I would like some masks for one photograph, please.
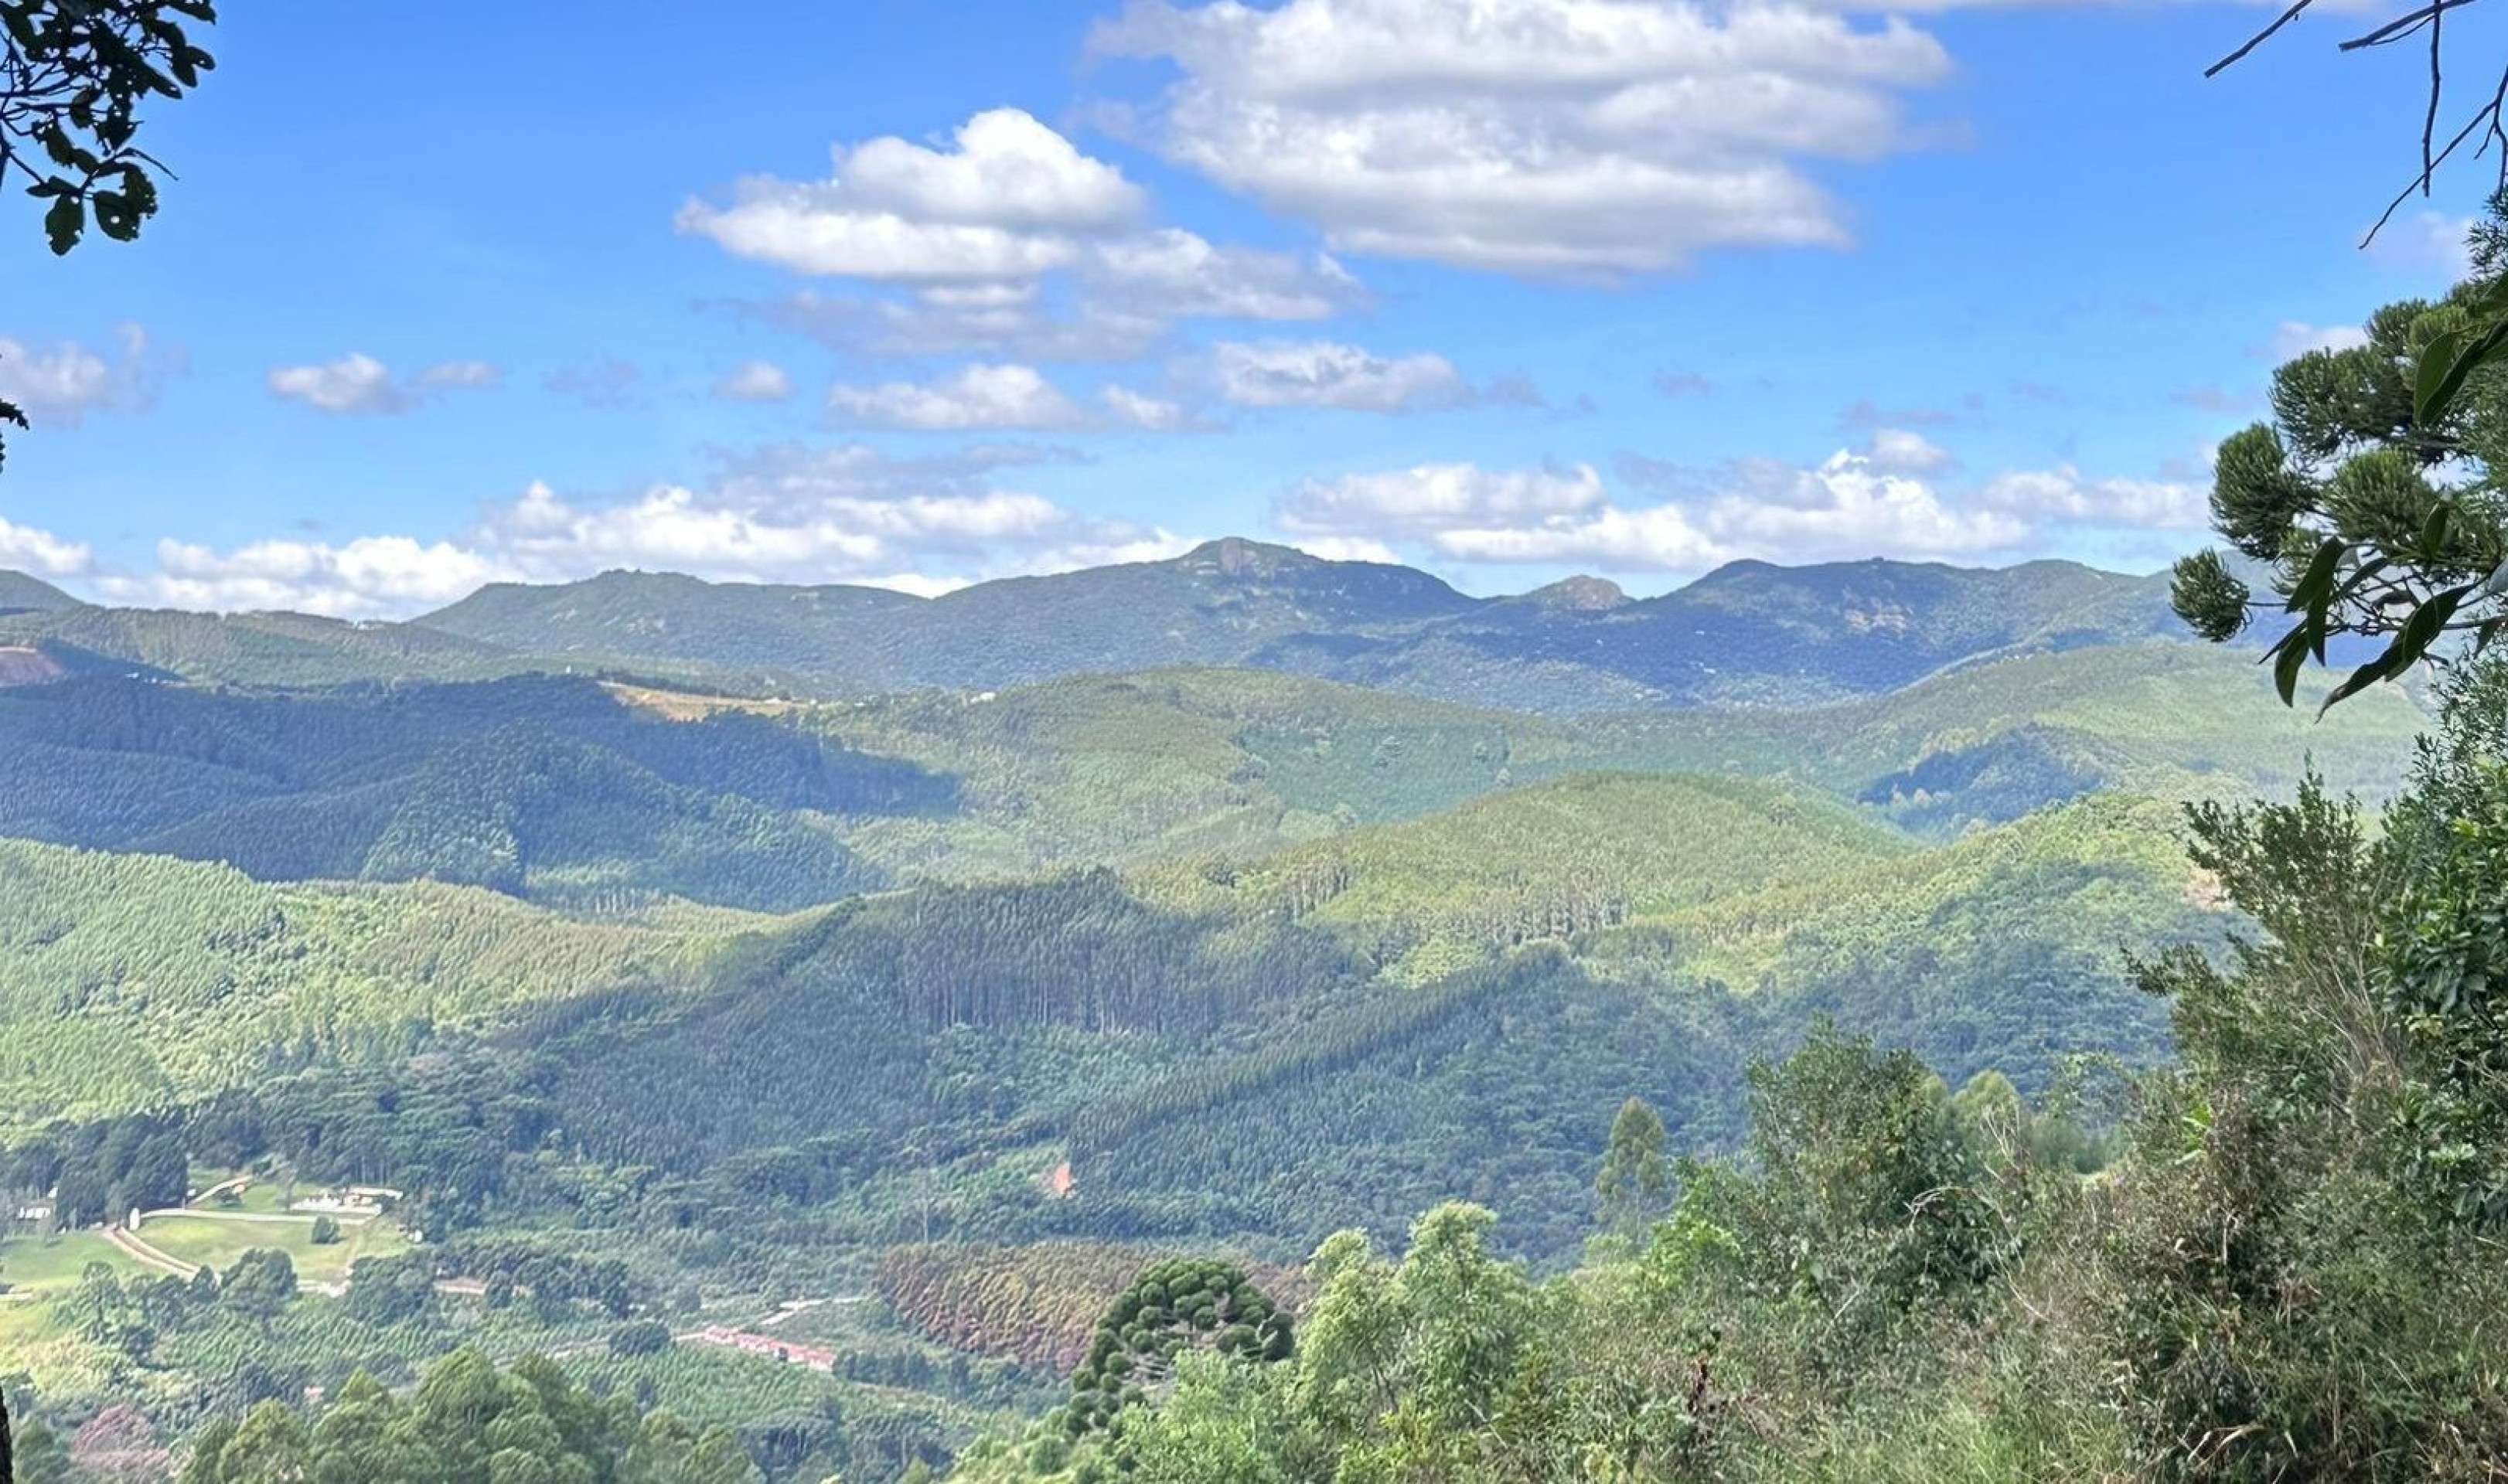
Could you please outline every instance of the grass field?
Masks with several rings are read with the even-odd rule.
[[[94,1231],[75,1231],[41,1240],[30,1236],[0,1241],[0,1281],[13,1292],[42,1293],[74,1285],[88,1263],[103,1260],[121,1276],[136,1274],[156,1276]]]
[[[397,1227],[386,1220],[341,1221],[341,1241],[323,1246],[313,1243],[311,1221],[241,1221],[205,1214],[154,1217],[146,1220],[138,1234],[147,1244],[183,1262],[227,1269],[248,1249],[275,1249],[287,1252],[301,1280],[314,1284],[345,1282],[351,1264],[360,1257],[391,1255],[407,1248],[407,1240]]]

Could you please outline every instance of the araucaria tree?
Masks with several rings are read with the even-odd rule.
[[[2204,637],[2226,641],[2268,607],[2293,616],[2269,653],[2282,697],[2289,701],[2308,661],[2325,662],[2330,641],[2346,634],[2383,641],[2326,695],[2329,706],[2374,683],[2402,677],[2426,659],[2482,647],[2501,632],[2508,609],[2508,511],[2495,471],[2508,450],[2508,192],[2474,235],[2474,273],[2442,300],[2392,303],[2369,316],[2360,344],[2305,352],[2275,370],[2270,390],[2273,418],[2231,436],[2218,450],[2212,506],[2216,528],[2237,555],[2265,567],[2264,581],[2278,600],[2260,603],[2235,559],[2208,550],[2177,563],[2173,597],[2179,615]]]

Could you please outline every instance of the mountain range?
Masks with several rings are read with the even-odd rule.
[[[2164,576],[2126,576],[2055,561],[1992,570],[1879,561],[1794,567],[1737,561],[1661,597],[1634,600],[1604,580],[1578,577],[1519,597],[1470,597],[1424,571],[1384,563],[1325,561],[1289,548],[1227,537],[1171,560],[982,583],[929,599],[868,587],[709,583],[682,575],[615,571],[559,586],[498,584],[403,624],[360,624],[281,614],[203,615],[91,607],[15,573],[0,589],[0,642],[45,655],[63,670],[118,662],[196,678],[257,685],[335,684],[353,679],[463,679],[560,667],[816,697],[860,696],[921,688],[999,689],[1077,674],[1212,665],[1287,671],[1475,705],[1565,715],[1717,704],[1805,706],[1875,694],[1979,658],[2184,634],[2168,608]]]

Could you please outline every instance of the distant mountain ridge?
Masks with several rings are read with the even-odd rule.
[[[1226,537],[1173,559],[987,582],[928,599],[873,587],[714,583],[679,574],[615,571],[563,585],[497,584],[405,624],[355,624],[280,614],[211,616],[76,606],[0,614],[0,646],[47,638],[194,678],[251,684],[335,684],[353,679],[463,679],[547,669],[704,678],[732,689],[850,697],[915,689],[998,690],[1073,675],[1175,667],[1252,667],[1466,703],[1565,715],[1718,705],[1806,706],[1884,693],[1971,659],[2185,635],[2168,607],[2165,575],[2126,576],[2059,561],[1983,569],[1877,560],[1792,567],[1735,561],[1667,595],[1635,600],[1604,579],[1573,577],[1523,596],[1478,598],[1406,565],[1321,560],[1291,548]]]
[[[83,606],[79,600],[58,589],[28,574],[0,568],[0,613],[26,611],[51,612]]]
[[[1526,595],[1479,599],[1408,566],[1319,559],[1289,548],[1226,537],[1172,560],[986,583],[925,600],[870,589],[747,587],[619,571],[563,587],[498,586],[414,621],[418,626],[510,650],[625,662],[648,659],[778,673],[799,688],[836,693],[1005,688],[1075,674],[1179,666],[1228,666],[1283,670],[1474,704],[1572,714],[1724,703],[1800,706],[1883,692],[1981,655],[2185,635],[2166,603],[2166,578],[2125,576],[2054,561],[1994,570],[1879,561],[1796,567],[1737,561],[1660,597],[1634,599],[1601,578],[1573,577]]]

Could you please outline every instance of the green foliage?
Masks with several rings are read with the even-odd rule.
[[[272,1249],[256,1249],[245,1251],[220,1278],[219,1292],[222,1302],[242,1312],[266,1318],[276,1315],[297,1296],[298,1282],[292,1261],[284,1251]]]
[[[2404,301],[2373,313],[2358,346],[2309,351],[2276,369],[2271,391],[2274,424],[2252,426],[2223,443],[2212,499],[2215,528],[2246,559],[2272,564],[2270,586],[2296,620],[2268,651],[2286,704],[2308,658],[2325,664],[2330,641],[2349,635],[2369,640],[2351,672],[2327,694],[2320,710],[2452,650],[2448,635],[2463,633],[2477,652],[2498,631],[2498,598],[2508,588],[2508,532],[2492,467],[2508,447],[2508,386],[2497,364],[2508,355],[2508,285],[2493,260],[2441,302]],[[2205,553],[2177,563],[2172,597],[2180,617],[2204,637],[2224,640],[2244,627],[2250,588],[2218,555]],[[2508,204],[2505,193],[2492,200],[2492,237]]]
[[[1624,1228],[1642,1224],[1668,1194],[1672,1175],[1665,1155],[1666,1130],[1660,1115],[1641,1099],[1632,1097],[1624,1104],[1612,1122],[1607,1148],[1596,1178],[1596,1193],[1607,1223]]]
[[[66,1447],[61,1438],[39,1419],[30,1419],[15,1433],[13,1454],[16,1484],[71,1484],[70,1464]]]
[[[1823,1315],[1821,1336],[1799,1357],[1814,1368],[1843,1369],[1896,1336],[1906,1315],[1917,1308],[1961,1314],[1998,1266],[1998,1213],[1979,1194],[1985,1176],[1976,1147],[1965,1137],[1938,1078],[1906,1051],[1880,1052],[1824,1026],[1785,1064],[1754,1066],[1752,1074],[1752,1178],[1697,1181],[1684,1201],[1698,1207],[1692,1217],[1732,1233],[1742,1251],[1742,1280],[1757,1292]]]
[[[109,238],[129,242],[157,208],[156,160],[137,146],[141,108],[151,98],[178,99],[215,63],[183,27],[214,23],[216,12],[206,0],[116,0],[103,4],[66,3],[62,0],[7,0],[0,8],[6,50],[0,52],[0,183],[13,165],[28,180],[27,195],[47,202],[43,225],[52,252],[64,255],[81,240],[90,220]]]
[[[2490,998],[2503,880],[2495,860],[2508,680],[2483,668],[2450,688],[2448,716],[2382,834],[2314,781],[2287,805],[2190,810],[2194,860],[2253,928],[2226,957],[2180,949],[2139,965],[2140,981],[2168,1005],[2179,1062],[2137,1077],[2121,1145],[2088,1127],[2079,1080],[2056,1077],[2036,1104],[2000,1072],[1973,1075],[1954,1098],[1916,1057],[1827,1029],[1750,1074],[1750,1133],[1738,1159],[1686,1163],[1678,1207],[1641,1242],[1599,1241],[1581,1268],[1545,1284],[1488,1250],[1489,1213],[1448,1206],[1424,1218],[1398,1266],[1348,1232],[1318,1249],[1297,1356],[1277,1378],[1211,1369],[1118,1426],[1101,1458],[1195,1476],[1195,1454],[1230,1461],[1222,1477],[1400,1480],[1934,1478],[2482,1479],[2508,1447],[2508,1384],[2487,1336],[2508,1321],[2492,1197],[2507,1142]],[[1634,1112],[1613,1136],[1621,1166],[1651,1140]]]
[[[278,1484],[282,1481],[378,1481],[382,1484],[521,1484],[615,1479],[621,1484],[759,1484],[763,1476],[727,1429],[695,1430],[665,1411],[643,1412],[627,1397],[597,1397],[546,1358],[527,1356],[502,1372],[476,1350],[462,1350],[433,1364],[406,1399],[361,1372],[347,1383],[318,1414],[309,1418],[279,1399],[262,1401],[238,1424],[220,1423],[202,1432],[182,1484]]]
[[[622,1324],[612,1330],[608,1343],[609,1351],[613,1356],[626,1357],[653,1355],[667,1349],[672,1342],[669,1326],[659,1321],[644,1320]]]
[[[1113,1455],[1130,1476],[1178,1484],[1287,1484],[1294,1477],[1283,1458],[1288,1442],[1285,1369],[1194,1351],[1178,1357],[1173,1392],[1156,1408],[1129,1409],[1119,1417]]]
[[[1284,1361],[1294,1349],[1292,1320],[1239,1266],[1205,1259],[1176,1258],[1151,1265],[1110,1304],[1096,1325],[1084,1357],[1070,1378],[1070,1398],[1063,1407],[1065,1430],[1073,1435],[1107,1429],[1131,1402],[1165,1394],[1186,1355],[1204,1353],[1248,1363]]]

